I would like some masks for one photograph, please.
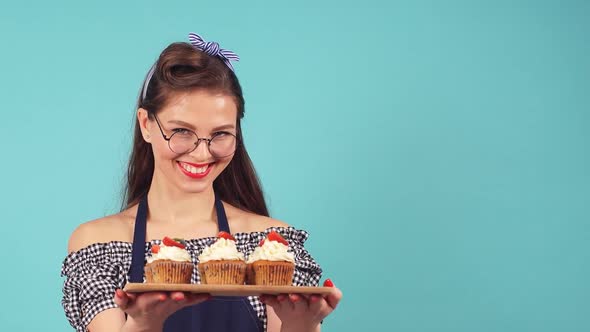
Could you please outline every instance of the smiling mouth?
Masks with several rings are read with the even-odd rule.
[[[211,169],[214,163],[202,164],[198,164],[176,161],[179,166],[179,167],[184,174],[192,178],[201,178],[207,175]]]
[[[187,171],[193,174],[195,174],[204,173],[207,169],[209,166],[209,164],[203,165],[205,166],[196,167],[192,165],[186,164],[188,163],[179,162],[181,166],[182,167]]]

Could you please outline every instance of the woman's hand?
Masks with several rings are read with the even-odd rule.
[[[128,315],[127,320],[121,331],[146,331],[156,331],[161,332],[165,320],[176,311],[184,307],[197,304],[208,300],[211,296],[208,294],[197,294],[178,292],[161,292],[129,293],[117,288],[114,298],[115,303]]]
[[[342,297],[342,292],[334,286],[329,278],[324,283],[324,287],[334,287],[331,293],[324,297],[316,295],[305,296],[301,294],[282,294],[277,296],[267,295],[260,296],[260,300],[264,303],[271,306],[281,321],[281,332],[295,331],[299,332],[314,331],[318,331],[321,321],[331,313],[335,309]]]

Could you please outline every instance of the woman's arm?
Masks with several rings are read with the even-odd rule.
[[[124,324],[125,320],[124,312],[118,308],[112,308],[101,312],[102,313],[97,314],[87,327],[90,332],[115,331],[120,331]]]
[[[94,316],[85,316],[91,321],[85,322],[76,321],[77,328],[84,324],[90,332],[151,332],[162,331],[162,327],[166,318],[176,311],[186,306],[193,305],[207,300],[209,296],[205,294],[185,294],[181,292],[155,292],[136,294],[128,293],[116,288],[122,285],[111,276],[109,281],[105,281],[104,277],[107,273],[98,278],[91,273],[77,273],[84,271],[102,268],[101,266],[87,266],[83,269],[75,265],[70,267],[71,278],[77,278],[73,285],[84,285],[86,292],[96,292],[101,288],[103,293],[97,294],[101,300],[96,303],[84,302],[81,297],[73,296],[69,297],[72,306],[80,310],[74,317],[83,315],[81,308],[91,309],[89,314]],[[109,224],[110,220],[103,219],[87,223],[80,226],[74,231],[68,243],[68,252],[72,253],[99,242],[106,242],[113,239],[108,237],[107,231],[115,232],[118,230]],[[106,268],[103,272],[109,271]]]
[[[97,220],[82,224],[72,233],[68,242],[68,253],[75,252],[94,243],[104,241],[104,232],[105,224],[109,223],[113,224],[107,218],[103,218]],[[124,312],[119,308],[110,308],[98,313],[91,321],[86,328],[91,332],[114,331],[120,331],[126,321]]]

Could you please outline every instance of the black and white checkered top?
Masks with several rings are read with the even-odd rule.
[[[96,315],[104,310],[117,307],[113,298],[116,289],[122,289],[128,281],[128,272],[131,265],[132,249],[132,242],[111,241],[107,243],[96,243],[69,254],[64,260],[61,271],[62,277],[66,277],[63,288],[62,304],[67,318],[72,326],[79,332],[87,332],[87,326]],[[308,237],[308,232],[290,227],[270,227],[263,232],[241,233],[233,234],[236,239],[236,246],[247,258],[259,243],[269,232],[274,230],[282,235],[289,243],[289,250],[295,255],[295,271],[293,285],[300,286],[318,286],[323,271],[304,247],[304,243]],[[194,265],[198,263],[197,258],[204,248],[215,241],[214,237],[187,240],[187,250],[190,254]],[[249,301],[257,313],[266,331],[267,321],[266,308],[257,297],[250,296]],[[161,240],[153,240],[145,243],[145,254],[146,260],[153,244],[160,244]],[[194,268],[191,283],[200,283],[200,277],[196,268]]]

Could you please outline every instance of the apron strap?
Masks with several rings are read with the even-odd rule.
[[[215,195],[215,205],[217,216],[218,225],[218,229],[219,231],[223,231],[229,233],[231,233],[223,204],[216,192]]]
[[[145,250],[146,227],[147,213],[148,209],[147,202],[147,195],[144,195],[140,200],[137,212],[134,229],[134,235],[132,249],[132,261],[131,263],[129,280],[130,282],[139,283],[143,282],[144,272]]]

